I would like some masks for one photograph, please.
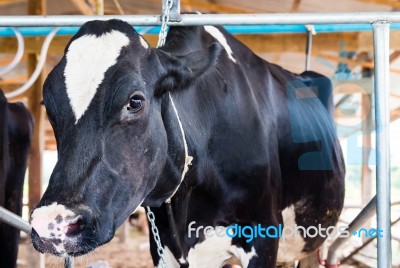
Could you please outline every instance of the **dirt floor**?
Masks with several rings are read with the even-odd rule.
[[[148,236],[140,233],[130,233],[129,237],[125,243],[121,243],[119,237],[115,237],[111,242],[97,249],[93,252],[87,255],[75,259],[75,268],[142,268],[154,267],[152,263],[149,251],[149,247]],[[26,268],[28,260],[27,258],[29,251],[35,252],[30,240],[26,239],[25,242],[22,242],[19,249],[18,264],[17,268]],[[45,255],[45,268],[51,267],[60,268],[64,267],[64,263],[63,259],[50,255]]]

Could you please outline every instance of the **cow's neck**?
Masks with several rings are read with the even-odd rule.
[[[171,120],[176,120],[178,124],[181,138],[183,146],[184,160],[183,168],[179,182],[175,189],[169,197],[165,201],[165,205],[168,221],[169,228],[172,232],[172,242],[174,243],[174,247],[180,251],[178,252],[182,252],[182,248],[181,243],[179,239],[178,230],[175,218],[172,207],[171,200],[176,193],[180,187],[185,178],[185,176],[193,159],[193,157],[189,155],[189,150],[184,129],[180,118],[179,113],[173,99],[172,94],[168,93],[169,102],[173,112],[174,118]],[[154,221],[150,221],[152,225],[151,231],[155,237],[158,233],[158,229],[156,225]],[[151,208],[147,206],[148,213],[151,213]],[[157,233],[154,233],[154,229],[157,229]]]
[[[181,177],[181,180],[170,197],[167,198],[166,203],[171,203],[171,200],[179,188],[184,179],[186,174],[189,169],[189,165],[191,165],[193,158],[193,157],[189,155],[189,151],[188,147],[185,133],[179,114],[173,99],[170,93],[168,93],[170,102],[179,125],[180,130],[180,134],[182,138],[184,149],[184,164]]]

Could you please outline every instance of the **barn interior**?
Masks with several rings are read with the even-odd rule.
[[[258,55],[268,61],[279,65],[295,73],[300,73],[308,69],[317,71],[329,77],[334,85],[335,122],[346,160],[346,198],[340,224],[347,225],[375,195],[375,185],[376,173],[374,153],[375,144],[373,56],[373,39],[371,27],[349,28],[345,25],[325,27],[309,25],[298,25],[290,27],[260,27],[260,29],[246,28],[237,31],[234,35]],[[46,112],[41,104],[43,83],[47,75],[58,62],[62,56],[67,43],[76,29],[70,28],[54,36],[45,55],[45,63],[33,85],[22,94],[8,99],[13,102],[22,101],[29,109],[34,117],[35,123],[32,145],[24,188],[24,219],[28,218],[29,212],[39,201],[43,193],[57,158],[57,147],[52,128],[46,116]],[[346,0],[328,1],[306,0],[181,0],[181,12],[249,14],[256,13],[316,13],[339,12],[393,12],[400,11],[400,0]],[[127,15],[161,14],[161,0],[134,1],[126,0],[0,0],[0,17],[12,15]],[[392,245],[393,267],[400,267],[400,213],[400,119],[400,28],[393,27],[390,33],[390,113],[391,147]],[[76,261],[75,267],[151,267],[147,238],[141,233],[133,230],[126,223],[108,251],[106,246],[89,257]],[[6,94],[15,91],[26,83],[34,72],[43,56],[42,46],[51,29],[39,29],[21,28],[24,46],[20,62],[10,71],[0,75],[0,87]],[[376,267],[376,240],[358,239],[349,240],[340,253],[343,258],[341,267]],[[16,56],[21,45],[11,28],[2,27],[0,31],[0,67],[10,64]],[[52,265],[62,265],[62,261],[53,257],[43,259],[27,242],[22,242],[17,267],[53,267]],[[152,46],[156,46],[158,38],[158,27],[144,32],[144,37]],[[124,251],[132,248],[141,255],[136,260]],[[376,226],[376,221],[374,216],[368,221],[368,226]],[[114,256],[111,261],[104,256]]]

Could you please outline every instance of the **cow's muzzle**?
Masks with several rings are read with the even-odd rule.
[[[83,234],[86,230],[91,214],[87,209],[81,211],[77,210],[72,211],[68,209],[63,205],[53,203],[52,205],[39,207],[34,210],[31,216],[32,234],[32,243],[36,250],[43,253],[50,253],[56,255],[77,255],[84,254],[86,250],[80,247],[81,242],[83,238]]]

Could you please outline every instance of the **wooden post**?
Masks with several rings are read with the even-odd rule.
[[[104,0],[96,0],[96,15],[104,15]]]
[[[294,0],[292,4],[292,6],[290,12],[298,12],[301,2],[301,0]]]
[[[28,93],[29,99],[28,105],[35,121],[34,130],[32,141],[31,152],[29,162],[29,211],[32,211],[39,201],[41,196],[42,162],[42,156],[44,145],[44,129],[43,125],[44,111],[40,104],[42,97],[42,87],[44,76],[41,74]],[[29,0],[28,5],[28,15],[46,15],[46,0]],[[28,266],[33,268],[44,267],[44,255],[39,253],[34,250],[29,250],[28,257]],[[37,63],[38,54],[28,54],[28,75],[30,76],[36,67]]]
[[[119,235],[118,233],[119,238],[119,242],[123,244],[126,243],[129,237],[129,230],[130,224],[128,220],[124,220],[126,221],[119,227]]]
[[[29,109],[34,118],[34,131],[32,141],[31,152],[29,162],[29,211],[33,210],[40,200],[42,192],[41,190],[42,184],[42,157],[44,146],[44,126],[43,128],[44,112],[40,104],[42,97],[43,74],[41,74],[30,90],[28,100]],[[37,64],[37,54],[28,54],[28,73],[31,75]]]

